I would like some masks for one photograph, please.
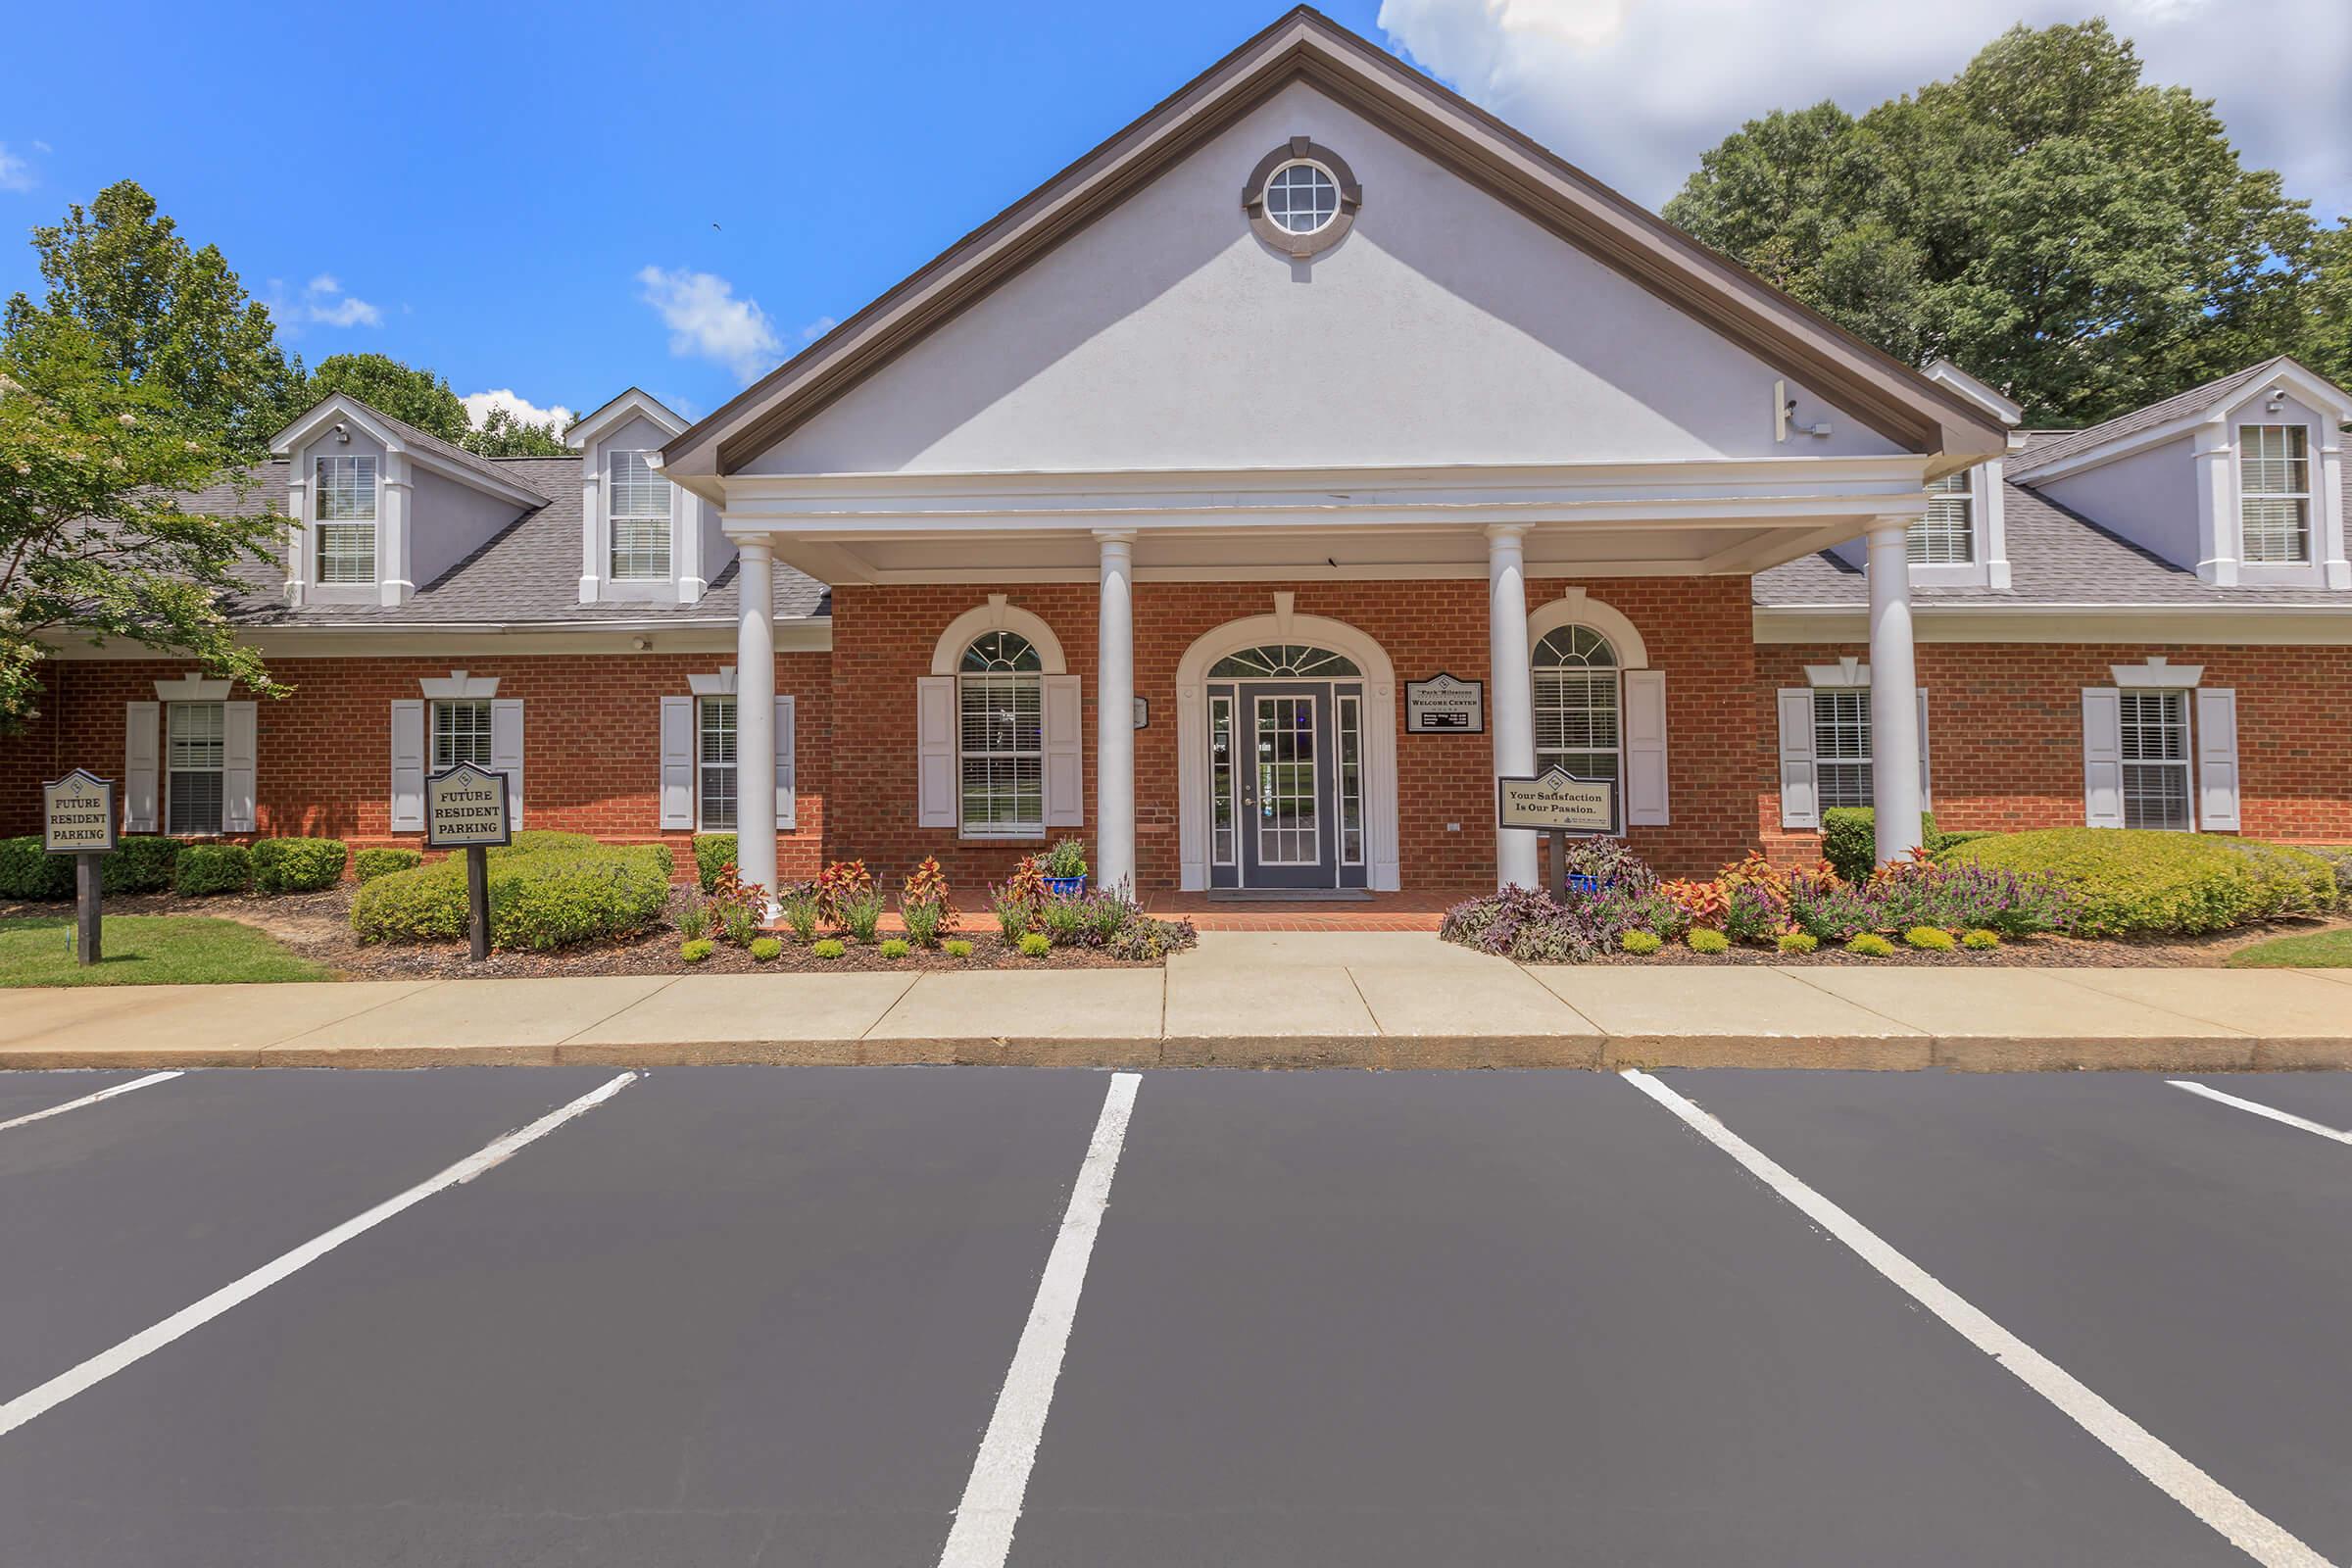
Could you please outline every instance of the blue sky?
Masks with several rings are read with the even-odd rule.
[[[121,176],[142,181],[194,241],[219,243],[253,294],[275,305],[286,346],[310,360],[372,349],[442,371],[462,395],[508,389],[533,407],[587,410],[633,381],[697,416],[1038,183],[1279,14],[1274,0],[1190,0],[1174,6],[790,4],[738,8],[491,4],[463,7],[20,7],[11,24],[14,78],[0,98],[0,232],[16,236]],[[1833,96],[1856,109],[1953,69],[2010,20],[2054,21],[2080,11],[2035,0],[1950,0],[1913,12],[1876,0],[1331,0],[1329,14],[1416,60],[1642,201],[1660,204],[1702,149],[1754,112]],[[2352,203],[2352,10],[2337,0],[2265,0],[2261,28],[2220,0],[2123,0],[2114,9],[2158,76],[2218,96],[2242,149],[2333,216]],[[30,248],[0,243],[0,293],[39,287]],[[2313,48],[2278,49],[2300,27]]]

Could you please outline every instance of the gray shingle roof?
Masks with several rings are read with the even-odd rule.
[[[432,453],[439,458],[495,481],[543,493],[528,481],[517,477],[513,466],[515,460],[497,460],[481,457],[414,425],[362,403],[371,416],[396,429],[407,443]]]
[[[2095,425],[2072,432],[2052,433],[2053,439],[2030,447],[2010,462],[2009,471],[2022,477],[2036,468],[2142,430],[2153,429],[2175,419],[2209,409],[2248,383],[2271,373],[2285,358],[2275,357]]]

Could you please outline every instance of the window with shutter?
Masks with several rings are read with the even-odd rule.
[[[1617,782],[1622,779],[1623,726],[1619,661],[1608,639],[1586,625],[1567,625],[1550,632],[1538,643],[1531,658],[1537,771],[1557,765],[1578,778]]]
[[[2120,695],[2123,823],[2127,828],[2188,831],[2192,826],[2187,697],[2186,691],[2125,690]]]
[[[671,486],[647,461],[652,454],[642,450],[623,450],[611,453],[611,499],[612,575],[614,580],[660,580],[670,576],[671,543]]]
[[[1043,837],[1045,829],[1044,730],[1044,686],[1040,657],[1030,641],[1006,630],[989,631],[969,645],[960,659],[957,677],[959,825],[965,836]]]
[[[707,696],[698,698],[697,770],[700,828],[707,832],[732,832],[736,830],[738,790],[737,702],[733,696]]]
[[[1816,688],[1812,694],[1816,784],[1820,808],[1872,807],[1874,800],[1870,700],[1869,688]]]
[[[486,699],[437,699],[430,702],[431,768],[435,773],[463,762],[489,769],[493,764],[492,724],[492,702]]]
[[[175,836],[211,836],[222,832],[223,818],[225,738],[224,706],[221,702],[173,702],[167,704],[166,832]]]

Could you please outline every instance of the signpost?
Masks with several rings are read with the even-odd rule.
[[[1461,680],[1443,671],[1426,681],[1406,682],[1406,732],[1467,734],[1483,733],[1483,682]]]
[[[478,961],[488,958],[490,931],[486,856],[488,848],[508,845],[512,839],[510,791],[507,774],[462,763],[427,777],[425,789],[425,843],[429,849],[463,849],[466,855],[471,958]]]
[[[1498,827],[1543,830],[1548,837],[1553,898],[1565,902],[1567,886],[1564,851],[1567,836],[1611,835],[1616,824],[1616,781],[1578,778],[1555,765],[1533,777],[1503,777],[1498,780]]]
[[[102,956],[101,912],[102,858],[118,846],[115,783],[78,768],[43,786],[44,851],[49,854],[76,857],[76,954],[78,963],[85,966],[99,962]]]

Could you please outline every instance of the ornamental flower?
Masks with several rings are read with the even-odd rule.
[[[132,414],[125,412],[117,416],[117,422],[126,428],[135,426],[137,421]]]

